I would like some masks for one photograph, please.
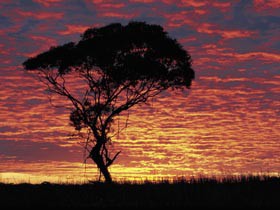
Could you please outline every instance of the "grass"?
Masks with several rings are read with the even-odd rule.
[[[171,182],[166,180],[155,182],[147,181],[141,182],[126,182],[109,184],[99,183],[85,184],[81,185],[73,184],[52,184],[48,183],[38,184],[0,184],[0,207],[99,207],[194,207],[218,207],[237,208],[252,207],[256,208],[273,207],[280,207],[280,177],[266,176],[232,176],[234,177],[214,178],[193,178],[188,180],[184,179],[175,180]]]

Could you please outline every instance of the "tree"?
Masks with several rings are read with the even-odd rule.
[[[36,73],[39,79],[47,85],[49,91],[64,97],[71,102],[72,107],[70,117],[70,121],[77,131],[88,130],[88,135],[84,146],[88,153],[88,157],[92,159],[97,166],[104,177],[106,182],[113,182],[108,167],[113,163],[120,153],[120,151],[111,158],[108,150],[111,141],[110,132],[115,118],[123,112],[138,104],[146,103],[147,100],[156,96],[167,89],[190,88],[192,80],[194,79],[194,72],[191,66],[191,57],[175,39],[170,38],[160,25],[151,25],[144,22],[131,22],[125,26],[117,23],[98,28],[88,28],[81,36],[81,40],[77,43],[71,42],[60,46],[52,47],[47,51],[26,60],[23,64],[26,71]],[[75,75],[75,79],[82,79],[86,85],[78,87],[83,87],[83,92],[75,94],[69,90],[68,85],[69,75]]]

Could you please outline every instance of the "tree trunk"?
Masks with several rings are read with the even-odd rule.
[[[102,155],[100,154],[101,146],[99,143],[92,148],[90,155],[91,159],[95,162],[101,173],[105,179],[105,182],[108,183],[112,183],[112,179],[109,171],[107,166],[105,164]]]
[[[101,172],[105,179],[105,182],[108,183],[112,183],[112,178],[107,166],[106,167],[103,161],[102,161],[101,165],[99,164],[97,164]]]

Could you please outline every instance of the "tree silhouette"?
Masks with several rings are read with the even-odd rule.
[[[100,28],[90,28],[81,35],[81,40],[77,43],[70,42],[61,46],[51,47],[48,51],[26,60],[23,64],[26,71],[35,72],[39,79],[46,84],[50,92],[63,96],[71,102],[72,106],[70,117],[71,124],[79,131],[84,130],[88,130],[88,136],[86,139],[84,147],[88,152],[88,157],[92,159],[97,166],[104,177],[106,182],[111,182],[112,180],[108,167],[115,161],[120,152],[111,157],[108,150],[111,140],[110,134],[113,121],[119,114],[135,105],[147,102],[147,100],[168,89],[189,88],[194,77],[194,72],[191,66],[191,57],[175,39],[170,38],[160,25],[151,25],[144,22],[131,22],[125,26],[118,23],[111,24]],[[69,90],[67,86],[69,78],[68,75],[75,75],[75,79],[82,79],[86,84],[83,88],[84,93],[75,94]]]

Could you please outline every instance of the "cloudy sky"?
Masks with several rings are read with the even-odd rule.
[[[83,150],[77,140],[69,138],[74,129],[69,124],[69,112],[62,108],[54,108],[49,102],[43,85],[24,72],[21,63],[29,57],[47,50],[51,47],[72,41],[79,41],[80,36],[88,27],[98,27],[115,22],[125,24],[133,20],[162,25],[171,36],[177,39],[192,56],[196,79],[190,91],[180,92],[168,92],[157,97],[147,105],[132,109],[129,114],[129,127],[114,139],[113,150],[122,152],[115,164],[111,169],[113,178],[170,177],[204,174],[229,174],[271,172],[280,172],[280,35],[280,4],[278,0],[212,0],[94,0],[1,0],[0,5],[0,142],[0,179],[22,180],[28,177],[32,181],[36,179],[62,180],[66,178],[75,180],[84,175]],[[95,179],[98,174],[94,165],[89,160],[85,175]]]

